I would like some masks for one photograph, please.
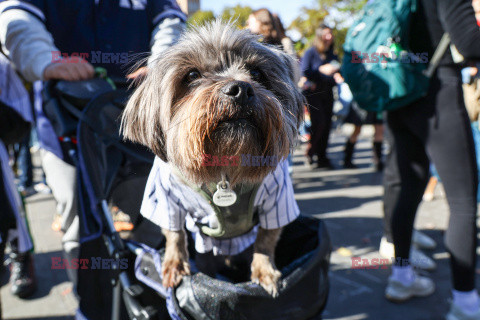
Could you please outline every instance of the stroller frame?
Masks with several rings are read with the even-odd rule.
[[[144,307],[135,299],[145,291],[139,284],[133,284],[129,276],[125,270],[120,270],[115,262],[112,266],[112,276],[111,280],[112,288],[112,301],[111,320],[119,320],[121,311],[121,300],[123,297],[124,305],[131,319],[145,320],[154,318],[156,313],[155,308],[148,306]],[[102,221],[99,221],[105,230],[100,230],[104,243],[110,257],[118,261],[142,249],[132,243],[123,241],[115,228],[111,213],[106,198],[101,198],[98,203],[98,211]],[[87,114],[90,104],[89,102],[82,110],[76,108],[73,103],[64,100],[59,98],[60,104],[65,110],[59,113],[68,114],[73,118],[78,120],[76,133],[78,138],[78,133],[82,124],[86,124],[91,129],[95,131],[95,124],[90,123],[90,119]],[[59,137],[66,150],[69,158],[78,170],[81,166],[78,151],[79,146],[78,139],[63,135]],[[118,94],[121,98],[125,90],[111,91],[104,90],[93,97],[90,101],[94,101],[102,96],[109,97]],[[49,98],[55,95],[54,90],[55,81],[46,83],[44,96]],[[119,138],[118,135],[104,138],[117,142],[117,147]],[[71,126],[71,123],[67,123],[64,127]],[[116,83],[124,87],[125,83]],[[103,132],[95,132],[104,136]],[[62,119],[61,117],[56,119],[57,121]],[[140,160],[146,160],[143,156]],[[133,152],[129,154],[136,156]],[[128,149],[123,148],[127,153]]]
[[[111,320],[119,320],[121,317],[121,303],[122,297],[126,309],[131,319],[145,320],[152,319],[156,316],[156,311],[154,307],[150,306],[143,306],[136,300],[145,290],[138,284],[133,284],[128,273],[124,270],[120,270],[118,264],[112,264],[112,276],[111,280],[112,290],[112,303]],[[142,249],[130,242],[123,241],[119,233],[115,228],[108,202],[106,197],[101,197],[97,202],[104,229],[101,233],[103,240],[108,252],[109,256],[118,261],[127,257],[132,253],[138,253]],[[79,120],[79,131],[83,122],[92,130],[96,133],[105,136],[106,139],[110,139],[119,148],[142,161],[149,161],[144,157],[140,157],[136,154],[125,148],[118,142],[119,137],[115,136],[108,137],[102,132],[96,131],[95,125],[90,123],[87,114],[90,106],[87,106]],[[77,168],[81,167],[76,148],[71,142],[69,152]],[[114,91],[98,95],[95,99],[109,98],[117,93]],[[80,138],[77,147],[81,148]],[[166,295],[162,298],[166,299]],[[121,91],[120,95],[124,94]]]

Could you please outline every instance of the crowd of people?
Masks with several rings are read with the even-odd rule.
[[[104,67],[110,76],[118,78],[135,78],[139,81],[160,53],[177,41],[185,27],[186,17],[174,0],[144,1],[134,11],[130,2],[69,0],[58,6],[53,2],[34,0],[0,2],[0,39],[2,51],[0,58],[0,120],[4,120],[5,108],[15,109],[17,114],[10,116],[9,121],[32,123],[32,129],[0,125],[0,178],[0,257],[7,244],[10,248],[11,272],[11,293],[20,297],[28,297],[34,293],[36,286],[33,264],[32,242],[25,221],[24,208],[19,196],[27,197],[37,192],[51,192],[58,204],[53,228],[63,233],[62,240],[65,256],[70,259],[78,257],[79,241],[79,227],[76,186],[77,171],[55,134],[51,122],[42,111],[41,92],[42,82],[50,79],[73,81],[91,79],[94,75],[94,67]],[[475,144],[480,145],[478,118],[480,111],[479,77],[476,61],[480,59],[480,1],[444,0],[420,0],[412,22],[411,50],[432,55],[445,32],[449,33],[453,43],[465,60],[461,63],[454,62],[449,50],[443,57],[432,78],[428,95],[398,110],[382,113],[364,112],[355,105],[354,97],[346,102],[348,109],[342,122],[353,125],[353,133],[345,140],[343,168],[355,169],[354,149],[363,125],[374,125],[375,133],[372,139],[373,167],[384,175],[384,230],[379,249],[381,256],[397,258],[384,292],[388,300],[402,302],[417,296],[427,296],[434,292],[435,285],[429,278],[416,274],[413,267],[432,271],[436,263],[417,248],[433,248],[436,244],[432,239],[412,227],[420,201],[431,199],[437,179],[443,182],[450,210],[450,219],[445,241],[452,269],[453,301],[447,319],[480,319],[480,300],[475,285],[477,230],[476,223],[478,183],[478,172]],[[336,167],[327,154],[335,99],[349,88],[342,77],[340,60],[334,46],[334,27],[323,23],[316,28],[312,45],[299,57],[278,16],[263,8],[252,12],[247,21],[246,28],[258,35],[263,43],[275,46],[300,60],[296,81],[306,100],[305,107],[311,121],[307,125],[309,139],[305,157],[312,170],[332,170]],[[97,52],[151,52],[147,62],[132,73],[121,65],[101,61],[94,65],[80,57],[77,62],[59,63],[52,62],[52,52]],[[44,177],[36,185],[33,180],[30,149],[34,144],[39,146]],[[9,166],[13,156],[18,182],[15,187]],[[384,129],[389,151],[384,162],[383,149]],[[7,141],[9,132],[22,131],[15,141]],[[75,270],[69,270],[69,277],[75,287],[77,281]],[[101,23],[88,18],[93,11]],[[70,12],[70,6],[78,9]]]

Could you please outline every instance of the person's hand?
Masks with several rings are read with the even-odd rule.
[[[303,88],[304,84],[306,83],[308,79],[306,77],[302,76],[299,80],[297,84],[297,85],[299,88]]]
[[[308,80],[306,77],[301,77],[298,83],[298,87],[302,89],[303,91],[308,90],[314,90],[316,89],[316,85]]]
[[[95,73],[94,69],[92,65],[86,61],[77,58],[74,62],[70,60],[66,59],[59,62],[54,62],[50,64],[44,69],[43,76],[45,80],[57,79],[59,80],[74,81],[85,80],[90,79],[94,77]]]
[[[126,78],[129,79],[141,80],[147,75],[148,69],[147,67],[140,67],[135,71],[127,75]]]
[[[470,67],[470,75],[471,77],[475,77],[477,75],[478,71],[477,67]]]
[[[335,73],[339,71],[339,69],[338,67],[333,65],[329,63],[322,65],[319,68],[319,72],[320,72],[328,76],[332,76]]]
[[[342,77],[340,73],[336,72],[338,73],[334,73],[333,76],[334,79],[337,84],[340,84],[344,82],[344,78]]]

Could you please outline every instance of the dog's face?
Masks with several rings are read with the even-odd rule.
[[[204,154],[220,157],[245,155],[284,158],[288,155],[295,141],[298,125],[303,116],[303,98],[296,88],[293,69],[296,63],[293,59],[278,49],[261,44],[256,36],[217,21],[204,27],[198,27],[186,32],[179,42],[166,51],[149,69],[147,77],[139,86],[129,101],[122,118],[123,133],[126,138],[147,145],[156,155],[177,167],[187,179],[195,183],[218,182],[222,173],[226,174],[232,185],[241,182],[259,182],[272,170],[274,166],[204,166]]]

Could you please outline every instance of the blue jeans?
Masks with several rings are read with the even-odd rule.
[[[20,144],[17,145],[18,151],[18,156],[17,160],[18,166],[21,172],[19,175],[19,187],[23,188],[27,188],[33,186],[33,168],[30,150],[30,142],[31,136],[29,133]]]
[[[476,122],[471,123],[476,152],[477,158],[476,156],[477,163],[477,167],[480,168],[480,134],[479,125],[478,121]],[[477,192],[477,202],[480,202],[480,187]],[[480,178],[480,170],[478,170],[479,180]]]

